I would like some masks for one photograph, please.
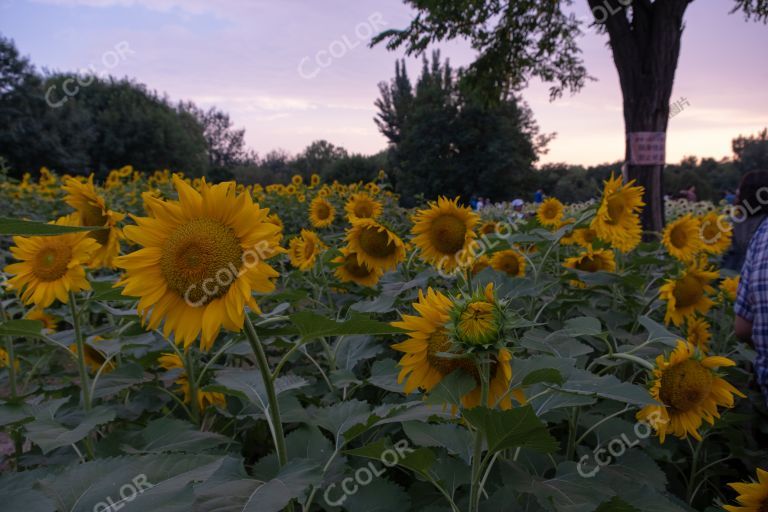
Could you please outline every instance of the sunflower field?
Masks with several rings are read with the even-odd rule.
[[[641,232],[642,188],[612,176],[594,202],[565,206],[553,197],[521,214],[497,206],[476,212],[444,196],[413,209],[401,209],[383,173],[372,183],[322,183],[317,174],[282,185],[213,184],[163,170],[147,176],[125,166],[102,183],[42,170],[39,180],[0,181],[3,272],[0,329],[0,510],[33,512],[166,511],[264,512],[277,511],[482,511],[655,512],[700,510],[765,511],[768,499],[763,398],[752,384],[753,349],[734,338],[733,307],[739,277],[717,267],[732,238],[727,215],[714,205],[673,215],[664,232],[648,243]]]

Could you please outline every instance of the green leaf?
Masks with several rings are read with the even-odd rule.
[[[93,291],[89,299],[91,301],[135,301],[135,298],[128,296],[122,295],[122,287],[114,288],[115,281],[91,281],[91,284]]]
[[[427,476],[436,459],[435,453],[425,447],[415,448],[411,447],[407,442],[400,441],[393,446],[388,438],[383,438],[359,448],[345,451],[345,454],[377,460],[384,466],[398,465]]]
[[[33,414],[29,407],[25,404],[17,404],[5,403],[0,406],[0,426],[3,426],[23,421],[32,418]]]
[[[644,327],[648,330],[651,339],[665,344],[674,347],[681,338],[682,336],[673,334],[662,325],[647,316],[641,316],[638,321]]]
[[[641,386],[621,381],[613,375],[598,376],[585,370],[573,369],[567,381],[556,389],[563,392],[593,396],[609,399],[639,406],[652,405],[657,403],[650,395],[648,391]]]
[[[395,334],[402,333],[402,330],[385,323],[374,320],[363,314],[351,312],[349,320],[336,321],[319,314],[308,311],[301,311],[291,315],[291,322],[295,325],[304,340],[322,337],[361,334],[375,335],[380,334]]]
[[[36,221],[31,221],[4,217],[0,217],[0,235],[44,236],[58,235],[76,232],[91,231],[103,229],[103,227],[89,227],[67,226],[52,224]]]
[[[531,372],[525,376],[522,382],[523,386],[529,386],[537,383],[546,382],[560,385],[565,381],[559,370],[552,368],[541,368]]]
[[[411,510],[411,498],[400,486],[384,478],[377,478],[369,484],[364,486],[360,486],[356,493],[349,495],[343,504],[343,508],[349,512],[381,512],[404,511]],[[344,490],[337,490],[336,493],[330,493],[331,501],[337,501],[340,497]],[[338,498],[336,494],[340,495]]]
[[[397,379],[400,369],[397,365],[396,361],[392,359],[377,360],[371,367],[371,374],[368,380],[369,384],[391,392],[403,393],[403,384],[398,384]]]
[[[86,413],[78,425],[71,430],[55,420],[52,415],[36,415],[35,421],[29,423],[24,426],[31,441],[38,445],[45,455],[56,448],[73,444],[84,438],[97,426],[112,421],[115,416],[115,411],[105,406],[99,406]]]
[[[523,447],[546,453],[558,450],[558,443],[549,433],[545,424],[540,421],[530,406],[526,406],[509,410],[503,411],[481,407],[477,407],[463,412],[464,418],[476,428],[483,432],[487,440],[489,451],[494,452],[510,448]]]
[[[233,369],[217,372],[215,381],[222,387],[210,386],[212,390],[231,394],[234,392],[258,407],[261,412],[268,411],[269,403],[265,386],[260,372],[254,369],[244,370]],[[294,389],[300,388],[308,384],[307,380],[294,375],[287,375],[278,378],[274,383],[276,395]]]
[[[21,337],[28,337],[39,338],[43,337],[42,330],[44,325],[41,321],[35,320],[20,319],[16,320],[10,320],[0,324],[0,336]]]
[[[414,444],[420,446],[444,448],[450,453],[457,455],[468,464],[470,463],[472,446],[472,434],[466,429],[454,424],[430,424],[419,422],[406,422],[401,425],[405,433]]]
[[[356,400],[350,400],[348,401],[340,402],[328,407],[322,408],[309,408],[308,412],[314,423],[332,434],[336,446],[340,448],[345,442],[352,438],[344,435],[354,427],[358,425],[366,425],[370,415],[370,407],[367,403]]]
[[[334,351],[336,354],[336,362],[338,366],[347,370],[352,370],[358,362],[369,359],[374,357],[386,349],[386,344],[378,340],[371,336],[360,335],[340,337],[334,346]]]
[[[569,335],[574,337],[586,335],[599,335],[602,331],[601,321],[596,318],[583,316],[585,317],[577,317],[566,320],[563,330]]]
[[[129,362],[122,365],[113,371],[105,375],[99,377],[95,391],[93,395],[94,398],[102,398],[108,396],[112,396],[129,387],[151,380],[150,374],[145,374],[143,367],[133,362]]]
[[[602,503],[594,512],[639,512],[638,510],[627,503],[619,497],[614,496],[614,497],[607,501]]]
[[[439,405],[449,404],[450,405],[461,405],[461,398],[474,389],[477,385],[474,378],[461,370],[457,370],[441,380],[432,390],[425,401],[426,404]]]
[[[230,438],[216,433],[200,431],[189,422],[171,418],[161,418],[149,422],[145,428],[136,435],[136,442],[132,443],[131,451],[138,454],[143,453],[182,452],[193,453],[213,448],[231,442]]]
[[[34,484],[41,478],[52,472],[50,468],[40,468],[21,472],[8,473],[4,475],[0,476],[0,496],[2,496],[2,510],[13,511],[36,512],[54,512],[55,508],[53,501],[38,490],[34,488]]]

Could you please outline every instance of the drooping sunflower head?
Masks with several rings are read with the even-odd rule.
[[[644,188],[640,186],[633,186],[634,180],[624,185],[622,176],[612,177],[606,181],[600,204],[590,226],[596,233],[599,238],[609,243],[619,250],[626,253],[633,249],[640,243],[642,233],[639,213],[645,204],[642,199],[644,192]]]
[[[365,264],[370,268],[384,271],[395,268],[399,262],[405,258],[405,246],[400,238],[386,227],[371,219],[359,219],[352,222],[352,227],[348,230],[346,239],[349,249],[356,254],[359,264]]]
[[[290,240],[288,253],[292,265],[298,268],[302,271],[307,271],[314,267],[316,261],[319,255],[326,249],[326,245],[322,242],[316,233],[308,230],[302,229],[300,235]]]
[[[682,325],[686,318],[697,312],[705,315],[714,304],[713,300],[708,296],[715,292],[710,283],[718,277],[718,272],[707,269],[702,262],[687,268],[680,277],[669,279],[659,288],[660,298],[668,303],[665,318],[667,325],[671,322],[678,326]]]
[[[477,292],[467,299],[455,301],[451,310],[451,329],[453,337],[457,343],[471,346],[492,344],[499,340],[503,328],[504,320],[503,308],[499,303],[495,295],[493,283],[489,283],[482,292]]]
[[[321,180],[320,176],[318,175],[319,174],[313,173],[310,178],[310,187],[312,188],[316,187],[320,184]]]
[[[109,210],[106,205],[104,198],[99,195],[93,183],[93,175],[91,174],[85,183],[73,178],[67,178],[62,188],[67,194],[64,199],[67,204],[76,210],[75,217],[78,226],[103,226],[103,229],[90,232],[89,236],[98,242],[99,246],[88,265],[94,268],[106,267],[114,269],[114,259],[120,253],[120,240],[123,234],[117,224],[125,218],[124,214]]]
[[[341,255],[332,261],[340,265],[335,270],[336,277],[342,282],[354,282],[362,286],[373,287],[377,284],[380,278],[383,273],[381,269],[374,269],[363,263],[359,262],[356,254],[345,247],[341,249]]]
[[[542,202],[537,211],[536,217],[541,225],[549,227],[558,227],[561,223],[564,212],[564,206],[557,198],[547,198]]]
[[[144,247],[117,259],[117,265],[126,270],[118,284],[124,286],[123,294],[140,298],[138,308],[143,320],[154,330],[162,323],[165,336],[175,335],[175,339],[188,347],[202,332],[201,349],[210,349],[222,326],[235,332],[243,327],[245,305],[258,312],[252,292],[269,293],[274,289],[273,279],[279,275],[266,261],[283,250],[279,246],[281,235],[280,228],[268,220],[268,211],[253,203],[251,195],[246,192],[238,194],[233,182],[212,185],[202,180],[200,192],[175,175],[173,180],[179,199],[175,201],[153,201],[149,217],[135,217],[136,226],[125,227],[126,238]]]
[[[508,249],[493,253],[490,260],[490,266],[496,270],[504,273],[512,277],[520,277],[525,275],[526,263],[525,257],[518,251],[514,249]]]
[[[702,249],[710,254],[717,255],[723,254],[731,245],[733,232],[733,228],[725,215],[719,215],[713,211],[700,218],[700,236],[702,243]]]
[[[687,340],[699,349],[703,353],[708,352],[708,343],[711,338],[710,325],[705,319],[693,316],[689,316],[686,323]]]
[[[475,225],[479,222],[479,217],[467,207],[458,206],[458,198],[451,200],[441,197],[435,202],[431,202],[428,208],[417,211],[413,218],[414,224],[412,230],[413,242],[420,250],[420,256],[424,261],[433,265],[439,269],[450,272],[459,267],[468,265],[471,260],[470,246],[476,237],[474,230]]]
[[[324,228],[330,226],[334,220],[336,211],[332,204],[326,199],[322,197],[317,197],[312,200],[309,209],[309,218],[312,225],[317,228]]]
[[[99,371],[104,366],[102,373],[107,373],[111,371],[115,368],[115,363],[112,361],[107,359],[106,355],[92,345],[97,343],[103,339],[99,336],[95,336],[88,342],[83,343],[84,349],[84,360],[89,369],[94,373]],[[73,354],[77,354],[77,344],[69,344],[69,349]]]
[[[757,468],[757,480],[749,483],[740,482],[730,483],[727,485],[739,494],[735,501],[740,505],[726,505],[722,507],[728,512],[766,512],[768,509],[768,472],[760,468]]]
[[[663,235],[663,244],[671,255],[681,261],[686,262],[691,262],[702,249],[701,232],[701,226],[699,220],[694,218],[690,213],[668,224],[664,230]]]
[[[720,290],[725,298],[733,302],[736,298],[740,279],[740,275],[723,279],[720,284]]]
[[[183,360],[175,353],[162,353],[158,360],[159,365],[167,371],[172,371],[178,373],[175,381],[182,393],[184,403],[188,404],[192,404],[192,393],[185,367]],[[197,398],[198,410],[202,412],[211,406],[217,406],[224,407],[226,404],[226,398],[222,393],[216,392],[205,391],[197,387]]]
[[[676,347],[667,359],[663,354],[657,357],[653,375],[654,379],[650,391],[651,396],[663,405],[654,405],[646,406],[637,413],[637,419],[646,421],[656,430],[663,444],[667,433],[682,439],[690,435],[701,442],[701,437],[698,431],[703,420],[713,425],[715,418],[719,418],[718,407],[732,407],[734,403],[733,395],[745,396],[715,372],[715,368],[736,365],[730,359],[719,356],[703,357],[691,342],[679,340]]]
[[[368,193],[360,192],[352,195],[345,205],[345,209],[349,221],[352,222],[359,219],[377,219],[380,215],[382,211],[382,204],[378,201],[372,198]]]
[[[94,253],[99,247],[98,243],[88,236],[88,232],[76,232],[62,235],[29,237],[13,236],[14,245],[10,251],[19,262],[5,266],[4,272],[13,276],[9,280],[9,284],[20,293],[25,304],[35,304],[41,308],[49,307],[56,299],[67,304],[70,290],[75,293],[91,288],[86,276],[84,267],[91,261]],[[72,214],[56,220],[53,224],[71,226],[77,226],[76,215]]]
[[[615,255],[613,251],[608,249],[603,249],[593,250],[590,249],[577,256],[566,259],[563,264],[565,267],[585,272],[593,273],[601,271],[604,272],[614,272],[616,268]],[[571,283],[582,288],[587,285],[581,280],[576,280]]]

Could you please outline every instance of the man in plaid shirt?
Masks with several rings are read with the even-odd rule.
[[[768,406],[768,222],[763,222],[752,238],[742,270],[735,306],[736,319],[735,324],[736,336],[746,341],[751,340],[757,352],[755,367],[756,377]]]

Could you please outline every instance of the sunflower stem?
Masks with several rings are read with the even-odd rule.
[[[69,302],[77,350],[77,357],[83,403],[85,412],[90,411],[92,406],[89,381],[85,359],[85,345],[80,322],[80,314],[77,308],[75,293],[71,289],[69,292]],[[86,436],[84,442],[86,450],[90,459],[94,459],[94,448],[90,436]]]
[[[254,326],[247,314],[245,314],[245,332],[256,358],[265,387],[269,404],[267,413],[271,418],[271,426],[280,468],[287,464],[287,454],[284,431],[283,430],[274,382],[267,358],[262,344]],[[286,508],[289,512],[293,512],[293,505],[291,501]]]
[[[201,416],[200,403],[198,397],[199,390],[196,378],[193,358],[191,350],[185,350],[183,359],[187,376],[187,380],[189,388],[190,400],[190,411],[193,423],[199,425]]]
[[[471,483],[469,507],[470,512],[477,512],[479,509],[479,505],[482,483],[482,472],[483,432],[478,428],[475,433],[474,447],[471,474]],[[478,362],[480,371],[481,391],[481,396],[480,407],[487,407],[488,403],[489,385],[489,373],[490,367],[488,361],[482,360]]]

